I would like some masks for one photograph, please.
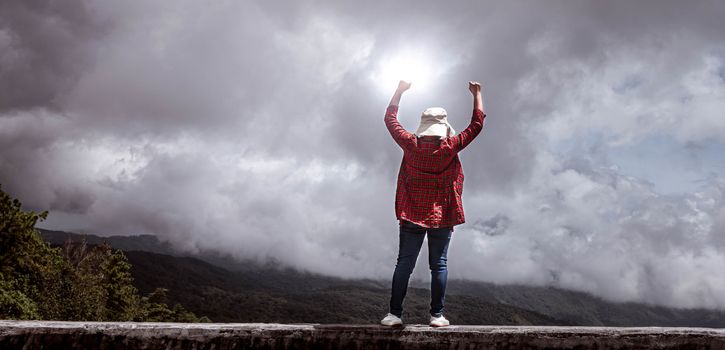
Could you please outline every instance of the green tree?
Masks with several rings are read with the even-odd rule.
[[[142,298],[142,311],[141,318],[148,321],[157,322],[211,322],[206,316],[199,318],[193,313],[186,310],[179,303],[175,304],[173,308],[170,309],[167,304],[167,295],[168,289],[164,288],[156,288],[153,292]]]
[[[40,293],[47,287],[53,287],[52,282],[56,271],[54,264],[58,262],[54,255],[54,251],[40,239],[34,228],[37,221],[47,218],[47,212],[39,213],[22,211],[20,201],[9,196],[0,188],[0,276],[1,274],[0,292],[2,299],[0,307],[0,316],[21,318],[36,318],[46,312],[52,312],[52,302],[43,302]],[[56,292],[51,288],[50,293]]]
[[[107,242],[96,246],[90,246],[84,240],[79,242],[68,241],[61,247],[50,247],[35,229],[36,223],[45,219],[48,212],[35,213],[23,211],[20,201],[12,198],[0,188],[0,318],[105,321],[158,321],[181,322],[210,322],[206,317],[199,318],[178,304],[171,308],[165,303],[165,289],[160,289],[143,298],[133,284],[131,266],[122,251],[113,249]]]
[[[104,262],[101,266],[101,271],[103,278],[102,284],[105,290],[106,298],[105,308],[107,313],[106,319],[132,321],[138,312],[140,300],[138,291],[133,284],[133,279],[131,275],[131,266],[126,257],[120,250],[112,251],[110,245],[106,242],[99,247],[106,258]]]
[[[37,309],[37,304],[15,286],[12,280],[6,280],[3,274],[0,272],[0,318],[5,318],[5,315],[11,315],[18,319],[36,319],[40,317]]]

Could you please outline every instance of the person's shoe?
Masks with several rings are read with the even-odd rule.
[[[450,324],[449,320],[448,320],[442,315],[439,317],[431,316],[430,319],[429,325],[433,327],[440,327],[449,326]]]
[[[390,313],[388,313],[381,321],[380,323],[385,326],[397,326],[402,325],[402,319]]]

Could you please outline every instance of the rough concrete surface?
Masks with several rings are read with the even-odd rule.
[[[28,321],[0,321],[0,349],[225,349],[725,349],[725,329],[648,327],[642,328],[519,326],[452,326],[440,328],[433,328],[426,325],[406,325],[397,329],[374,325],[284,324],[249,323],[245,324],[218,324],[102,322]]]

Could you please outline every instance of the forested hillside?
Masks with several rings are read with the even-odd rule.
[[[0,319],[84,320],[89,321],[177,321],[188,322],[209,321],[205,318],[200,319],[177,303],[171,309],[165,302],[165,289],[154,289],[142,296],[138,291],[131,275],[131,266],[123,252],[112,248],[109,244],[88,245],[85,241],[66,241],[61,246],[51,247],[35,229],[35,225],[47,217],[47,212],[38,213],[24,210],[20,201],[12,198],[0,188]]]

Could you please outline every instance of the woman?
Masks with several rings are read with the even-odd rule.
[[[469,89],[474,97],[472,119],[467,128],[457,135],[447,120],[447,113],[443,108],[435,107],[426,109],[422,114],[420,124],[415,134],[406,131],[397,120],[398,107],[402,94],[411,87],[411,82],[400,81],[387,109],[384,120],[391,135],[404,152],[398,176],[395,205],[396,216],[399,221],[399,251],[392,284],[389,312],[380,323],[387,326],[402,326],[402,306],[407,290],[409,278],[414,268],[423,241],[427,233],[431,276],[430,325],[435,327],[448,326],[449,322],[443,315],[445,292],[447,280],[447,252],[454,226],[466,222],[461,199],[464,177],[458,154],[482,131],[485,115],[482,104],[481,87],[478,82],[469,82]]]

